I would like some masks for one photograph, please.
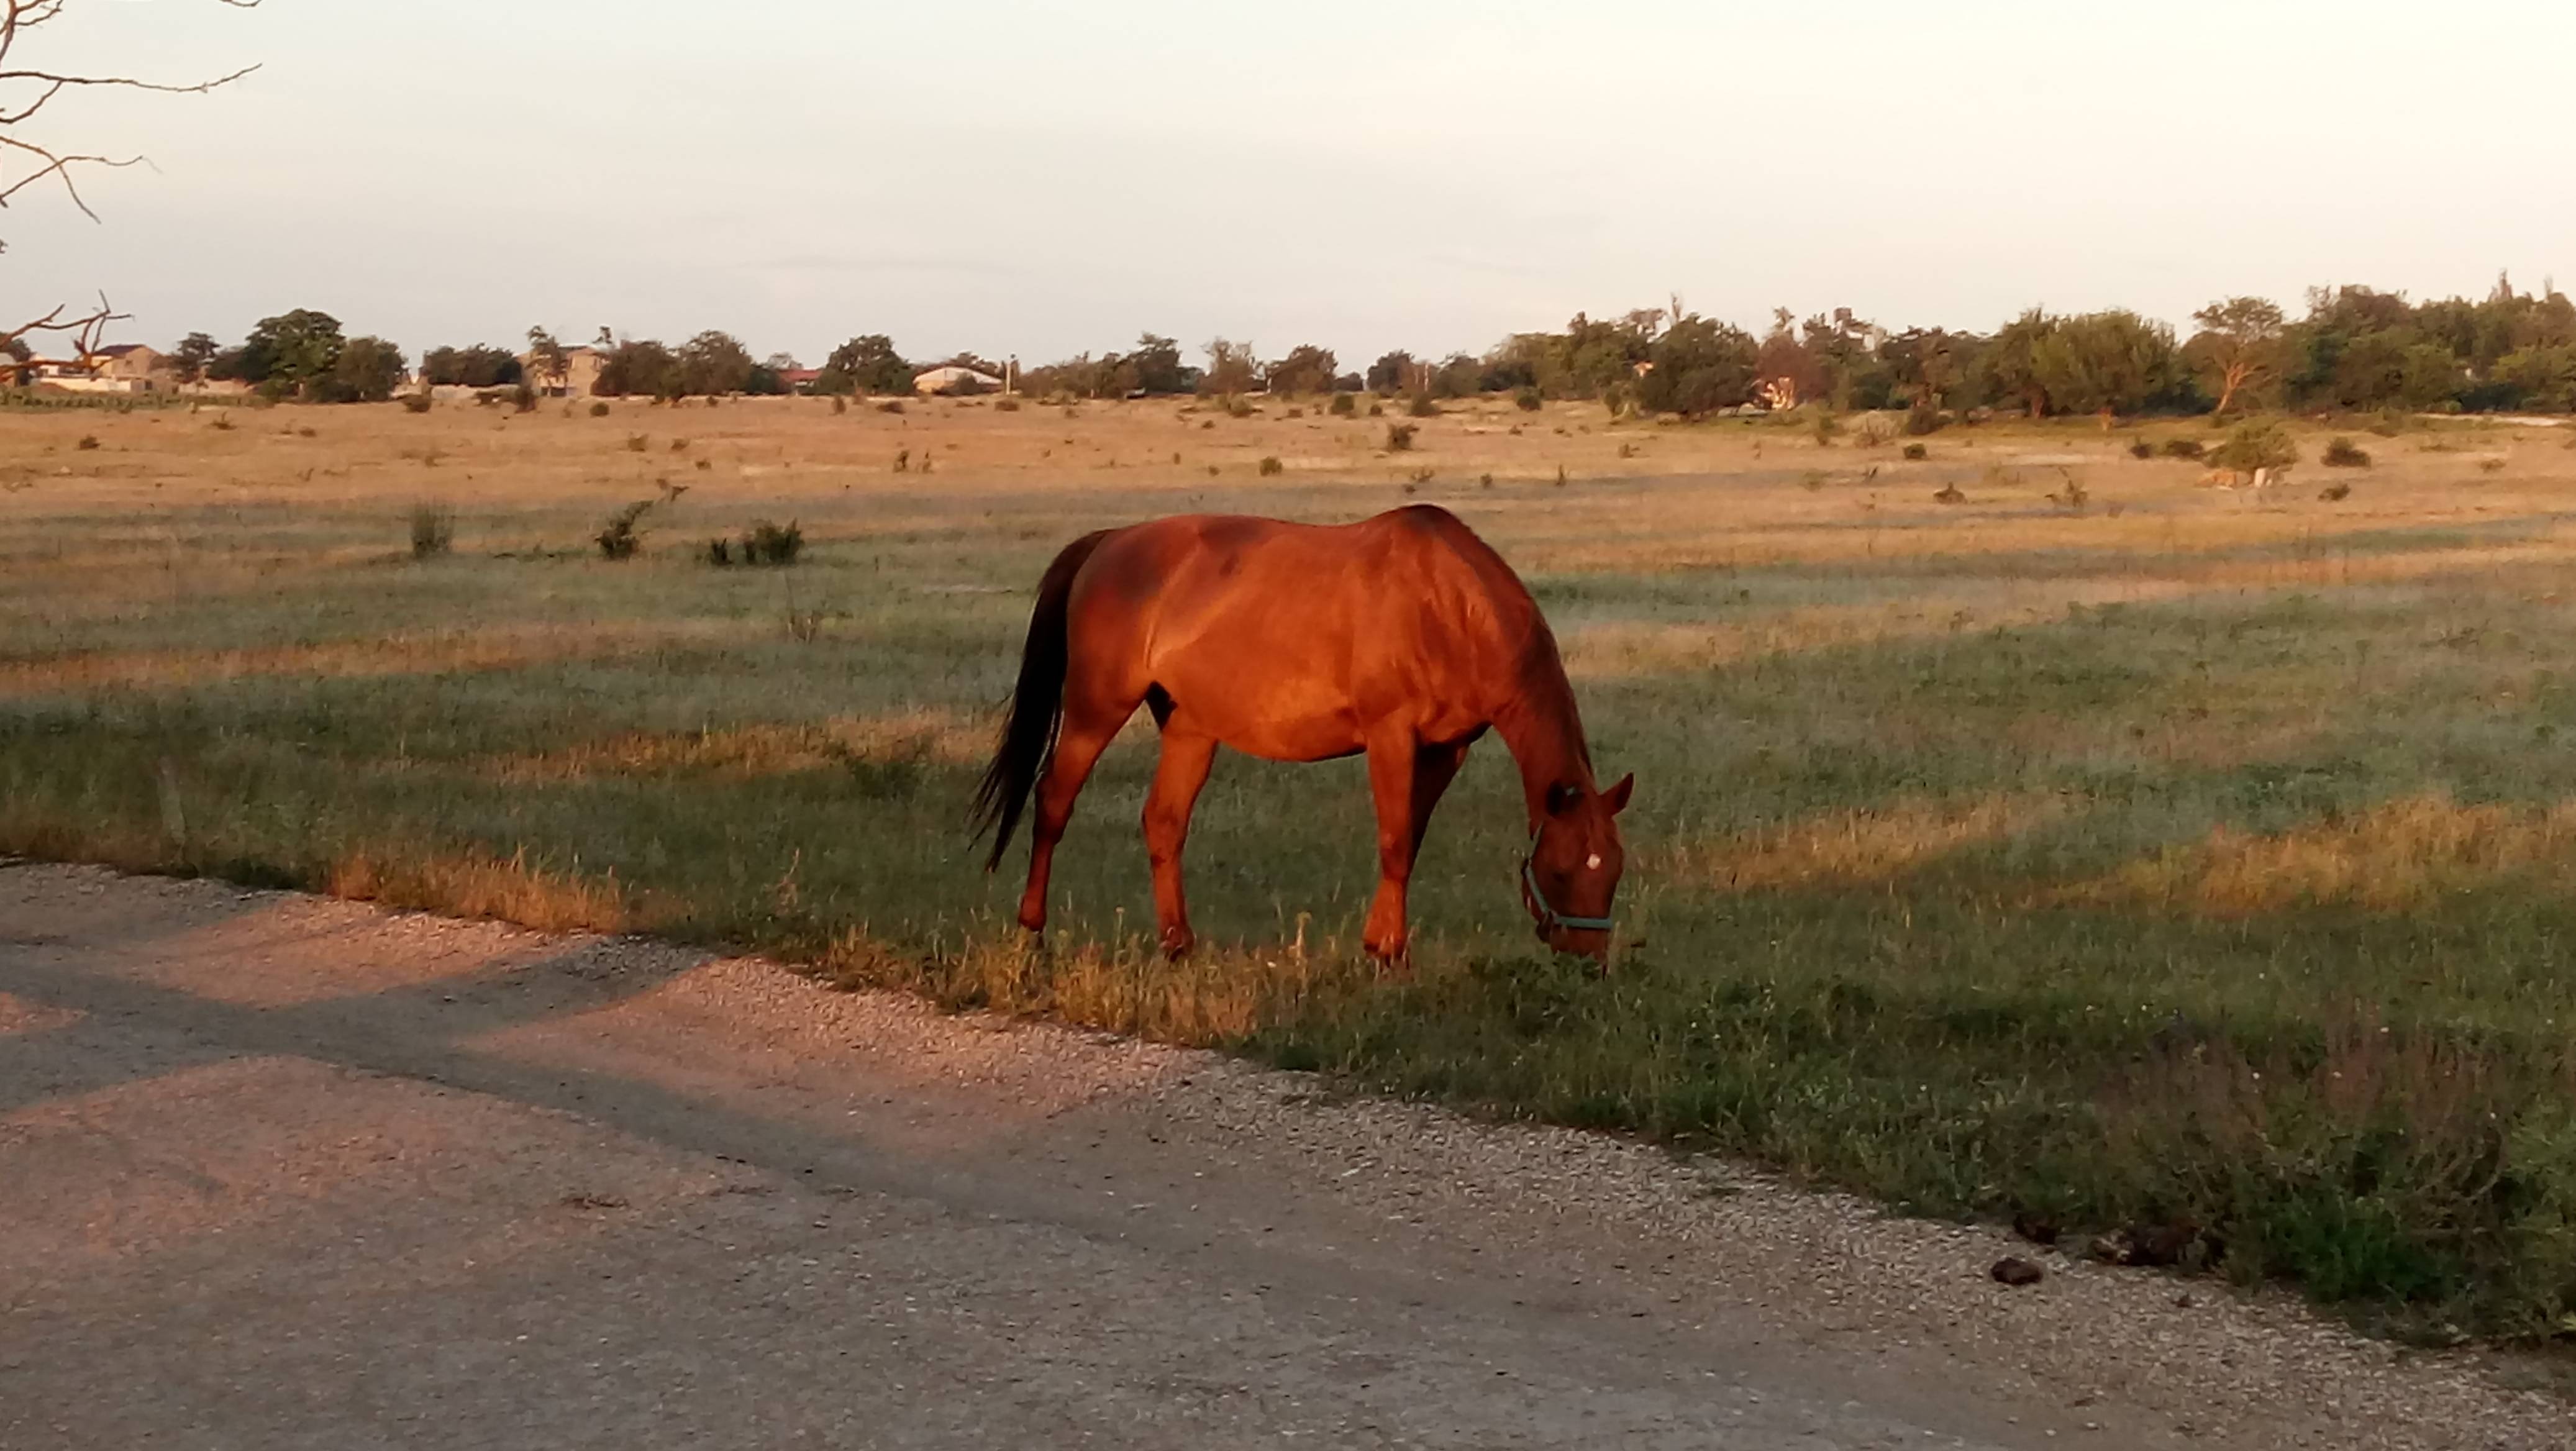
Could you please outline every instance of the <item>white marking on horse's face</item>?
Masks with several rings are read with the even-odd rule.
[[[1598,870],[1603,866],[1603,857],[1596,853],[1588,856],[1586,863],[1587,869]]]

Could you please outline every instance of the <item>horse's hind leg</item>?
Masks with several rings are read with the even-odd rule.
[[[1189,925],[1183,884],[1182,855],[1195,801],[1209,775],[1217,745],[1215,739],[1181,730],[1165,729],[1158,768],[1143,811],[1143,827],[1149,855],[1161,943],[1167,956],[1177,961],[1194,945],[1194,935]]]
[[[1029,877],[1018,912],[1019,924],[1031,932],[1042,931],[1047,921],[1047,898],[1053,853],[1062,836],[1076,800],[1098,759],[1135,707],[1133,701],[1117,712],[1075,710],[1070,702],[1050,762],[1036,789]]]

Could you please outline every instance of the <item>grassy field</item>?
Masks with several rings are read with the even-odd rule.
[[[779,952],[835,977],[1242,1049],[1409,1093],[1730,1150],[1928,1212],[2020,1215],[2076,1232],[2129,1227],[2156,1257],[2275,1279],[2409,1334],[2576,1334],[2576,457],[2555,429],[2461,425],[2369,437],[2370,468],[2304,467],[2265,499],[2197,488],[2198,465],[2128,452],[2204,426],[1952,428],[1908,462],[1896,446],[1766,424],[1611,425],[1598,408],[1459,406],[1389,453],[1387,424],[1272,400],[1253,418],[1173,404],[913,403],[901,414],[801,400],[678,408],[332,409],[0,414],[0,850],[283,883],[550,925],[632,929]],[[1139,813],[1153,754],[1141,726],[1102,766],[1058,864],[1058,933],[1042,953],[1007,928],[1017,879],[982,876],[961,826],[1043,562],[1076,532],[1193,508],[1347,520],[1412,499],[1453,507],[1518,565],[1557,624],[1605,773],[1638,773],[1620,961],[1605,980],[1538,955],[1512,887],[1522,828],[1507,759],[1483,747],[1437,822],[1416,887],[1419,975],[1383,985],[1352,959],[1374,873],[1363,768],[1221,761],[1191,840],[1192,898],[1206,952],[1177,969],[1155,961]],[[712,568],[704,544],[764,519],[800,525],[808,547],[792,569]],[[619,506],[653,498],[637,558],[604,563],[590,539]],[[453,514],[452,552],[412,557],[414,506]]]

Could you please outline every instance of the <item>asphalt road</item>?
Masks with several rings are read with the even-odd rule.
[[[2551,1446],[2576,1425],[2564,1402],[2499,1387],[2491,1365],[2405,1362],[2270,1300],[2057,1261],[2046,1285],[2006,1290],[1983,1273],[2011,1245],[1989,1231],[1922,1225],[1592,1136],[1479,1125],[1415,1106],[1339,1100],[1314,1081],[1089,1034],[933,1015],[900,997],[832,994],[773,966],[622,940],[556,938],[276,894],[24,864],[0,868],[0,1448],[1448,1446],[1795,1447]]]

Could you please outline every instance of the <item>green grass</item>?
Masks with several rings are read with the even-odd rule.
[[[1058,541],[1095,524],[1186,505],[1153,489],[743,499],[729,509],[805,519],[813,538],[792,577],[692,565],[693,520],[616,566],[573,550],[623,484],[562,501],[458,500],[456,554],[423,567],[402,559],[402,505],[207,503],[132,526],[113,508],[61,502],[0,546],[0,570],[20,571],[0,626],[0,850],[289,884],[550,925],[621,928],[777,953],[829,978],[1198,1042],[1468,1106],[1738,1153],[1929,1214],[2044,1214],[2072,1230],[2189,1224],[2193,1261],[2245,1282],[2281,1278],[2394,1332],[2544,1338],[2576,1328],[2576,629],[2557,593],[2570,560],[2548,499],[2477,517],[2441,502],[2332,533],[2174,497],[2118,521],[1904,507],[1870,545],[1790,479],[1501,491],[1455,502],[1525,568],[1563,635],[1600,762],[1640,776],[1619,965],[1606,979],[1537,953],[1512,888],[1522,831],[1508,761],[1480,748],[1435,826],[1417,887],[1418,973],[1382,982],[1353,953],[1373,880],[1363,768],[1220,761],[1189,846],[1202,956],[1176,968],[1155,959],[1138,815],[1153,759],[1141,729],[1108,756],[1059,859],[1057,929],[1035,950],[1006,925],[1017,881],[982,876],[962,823],[1037,574]],[[1204,504],[1345,516],[1395,500],[1259,485]],[[1738,528],[1806,541],[1728,564]],[[811,642],[785,627],[790,608],[820,613]],[[40,597],[87,569],[77,603]]]

